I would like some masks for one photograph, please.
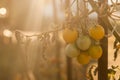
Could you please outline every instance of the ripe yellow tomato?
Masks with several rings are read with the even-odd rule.
[[[76,57],[78,56],[80,52],[78,48],[77,50],[77,46],[76,48],[75,44],[68,44],[65,49],[65,52],[67,56],[71,58]]]
[[[90,56],[94,59],[99,59],[102,55],[102,51],[103,53],[101,46],[99,45],[92,45],[89,49],[88,51]]]
[[[77,57],[77,61],[81,64],[88,64],[89,63],[91,58],[90,57],[87,52],[81,52],[79,56]]]
[[[100,25],[95,25],[95,26],[90,28],[89,30],[89,34],[92,38],[96,40],[100,40],[104,37],[105,33],[105,32],[104,28]]]
[[[77,40],[76,42],[79,49],[82,50],[86,50],[90,47],[91,43],[91,39],[86,35],[81,35]]]
[[[78,31],[77,30],[73,28],[74,29],[66,28],[63,30],[63,39],[64,39],[66,43],[74,43],[78,37]]]

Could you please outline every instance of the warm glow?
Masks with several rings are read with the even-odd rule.
[[[10,30],[6,29],[3,31],[3,35],[7,37],[11,37],[12,36],[12,32]]]
[[[6,15],[7,11],[6,8],[0,8],[0,15]]]

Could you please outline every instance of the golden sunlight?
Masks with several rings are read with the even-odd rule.
[[[22,28],[24,30],[28,30],[37,31],[45,28],[47,26],[41,26],[43,25],[42,21],[47,18],[45,17],[48,16],[47,19],[48,21],[50,17],[53,16],[53,12],[52,14],[53,11],[52,0],[49,0],[48,2],[44,0],[28,0],[30,1],[26,0],[28,1],[21,0],[19,1],[13,0],[12,4],[11,13],[12,14],[10,20],[11,18],[10,23],[10,24],[15,26],[19,26],[20,30]]]
[[[0,80],[112,80],[113,77],[116,80],[120,80],[120,54],[119,56],[120,50],[120,0],[0,0]]]
[[[7,11],[6,8],[0,8],[0,15],[6,15]]]
[[[11,37],[12,36],[12,32],[10,30],[6,29],[3,31],[3,35],[7,37]]]

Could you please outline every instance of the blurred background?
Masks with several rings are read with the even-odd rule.
[[[91,61],[91,63],[86,65],[81,65],[78,63],[73,59],[72,61],[65,56],[64,51],[65,43],[62,38],[61,36],[61,32],[57,33],[58,37],[56,38],[57,40],[53,42],[49,42],[48,40],[39,41],[39,39],[35,37],[32,37],[28,38],[23,36],[26,35],[31,35],[35,33],[42,33],[48,31],[53,30],[56,28],[56,24],[60,24],[64,22],[65,18],[65,10],[64,8],[66,4],[65,0],[0,0],[0,80],[78,80],[82,79],[83,80],[87,80],[86,77],[87,77],[86,73],[90,65],[93,64],[97,65],[97,61]],[[113,61],[113,57],[114,53],[113,46],[114,38],[113,36],[109,38],[109,66],[118,64],[119,65],[118,61],[120,60],[119,57],[114,63]],[[21,32],[21,37],[17,39],[16,40],[15,31],[18,30]],[[76,11],[74,8],[75,4],[72,10]],[[24,42],[19,43],[19,40]],[[43,45],[47,44],[48,43],[47,47]],[[57,35],[52,35],[55,36]]]

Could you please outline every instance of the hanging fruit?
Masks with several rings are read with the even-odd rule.
[[[65,28],[63,31],[63,39],[64,39],[66,43],[74,43],[78,37],[78,31],[74,28]]]
[[[88,64],[90,61],[90,57],[87,52],[81,52],[79,56],[77,57],[77,61],[81,64]]]
[[[85,35],[81,35],[77,40],[76,43],[79,49],[82,50],[86,50],[90,47],[91,43],[91,38],[90,40],[89,36]]]
[[[90,28],[89,30],[89,34],[92,38],[96,40],[100,40],[104,37],[105,33],[105,32],[104,28],[100,25],[95,25],[95,26]]]
[[[78,48],[77,48],[75,44],[68,44],[65,49],[65,52],[67,56],[71,58],[76,57],[80,54],[80,52]]]
[[[102,55],[102,51],[103,53],[101,46],[99,45],[92,45],[89,49],[88,51],[90,56],[91,56],[91,58],[95,59],[99,59]]]

